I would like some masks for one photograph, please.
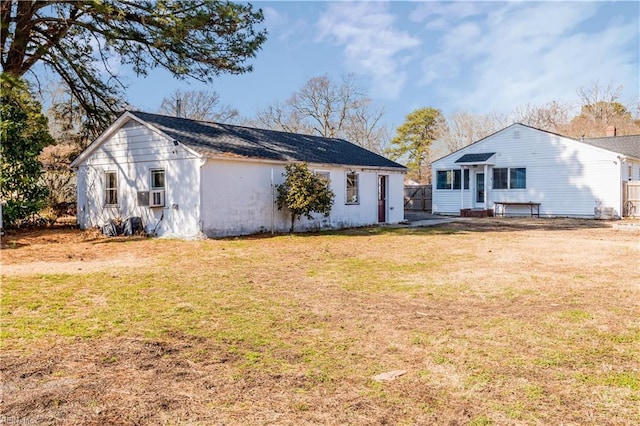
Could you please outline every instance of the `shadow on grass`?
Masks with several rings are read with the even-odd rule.
[[[529,231],[535,230],[542,231],[566,231],[592,229],[612,229],[613,221],[604,221],[589,219],[557,218],[477,218],[478,219],[462,220],[446,223],[413,227],[409,225],[389,225],[362,227],[337,230],[319,231],[293,234],[299,237],[324,235],[347,236],[366,236],[391,234],[396,235],[446,235],[459,233],[504,232]]]

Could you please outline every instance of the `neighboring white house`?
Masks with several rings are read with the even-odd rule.
[[[615,217],[623,217],[623,182],[633,183],[640,181],[640,135],[632,136],[611,136],[603,138],[577,140],[519,124],[514,124],[432,163],[434,188],[433,193],[433,214],[460,214],[463,209],[496,210],[502,212],[507,202],[507,215],[531,215],[532,205],[516,203],[533,203],[534,213],[538,207],[540,216],[595,217],[599,212],[608,211]]]
[[[403,180],[406,167],[344,140],[206,122],[139,112],[126,112],[83,152],[72,164],[77,173],[78,224],[83,228],[101,226],[109,220],[141,217],[146,231],[155,235],[188,238],[200,235],[216,237],[288,230],[290,225],[289,211],[277,211],[275,185],[282,183],[285,164],[305,161],[314,172],[326,175],[335,194],[334,204],[329,218],[319,214],[312,220],[303,219],[295,225],[300,230],[353,227],[382,223],[397,223],[403,220]]]

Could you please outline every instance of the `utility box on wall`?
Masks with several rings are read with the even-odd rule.
[[[613,207],[595,207],[594,210],[594,215],[596,219],[613,219],[615,218],[614,211]]]

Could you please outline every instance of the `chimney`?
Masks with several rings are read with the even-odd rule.
[[[616,127],[614,126],[608,126],[606,129],[606,137],[615,137],[616,135]]]
[[[182,100],[178,99],[176,101],[176,117],[180,118],[182,114],[182,108],[181,101]],[[615,133],[615,128],[614,131]],[[608,132],[608,128],[607,131]],[[608,135],[608,133],[606,134]]]

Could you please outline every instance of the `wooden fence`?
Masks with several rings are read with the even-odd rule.
[[[412,185],[404,187],[404,206],[405,210],[409,210],[432,211],[432,185]]]
[[[623,182],[623,217],[640,217],[640,181],[630,181],[628,182]]]

